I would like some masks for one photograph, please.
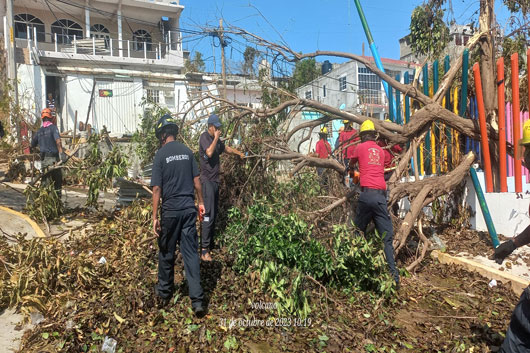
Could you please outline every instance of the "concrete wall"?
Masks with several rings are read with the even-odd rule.
[[[40,66],[24,64],[17,64],[17,70],[18,88],[20,105],[30,113],[30,117],[33,119],[40,116],[40,112],[45,106],[45,76],[43,71]]]
[[[65,131],[74,129],[75,112],[77,109],[78,115],[78,121],[85,121],[87,114],[93,83],[93,77],[85,75],[69,75],[64,78],[65,93],[62,115],[62,119]],[[89,123],[91,123],[92,114],[89,119]]]
[[[518,234],[530,224],[529,210],[530,200],[530,184],[523,184],[523,193],[518,197],[516,193],[512,192],[504,193],[485,193],[484,195],[497,233],[508,237],[512,237]],[[487,231],[486,225],[470,176],[466,181],[466,202],[476,214],[470,219],[472,228],[481,231]],[[484,172],[477,172],[479,180],[484,191],[485,191]],[[513,177],[511,183],[513,186]]]

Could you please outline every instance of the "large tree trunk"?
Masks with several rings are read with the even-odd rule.
[[[496,86],[495,64],[495,39],[496,33],[495,29],[494,6],[494,0],[480,0],[480,7],[479,24],[481,32],[486,32],[486,35],[482,37],[480,41],[481,73],[486,120],[495,130],[498,130]],[[499,160],[495,144],[491,140],[490,147],[492,162],[492,166],[494,177],[494,188],[498,189],[499,180],[497,176],[499,168],[498,166]]]
[[[497,101],[496,96],[495,73],[495,64],[494,41],[495,37],[494,22],[494,0],[480,0],[480,10],[479,23],[481,32],[486,32],[486,35],[481,38],[480,43],[481,67],[481,73],[484,99],[487,121],[494,126],[497,126],[496,121],[494,123],[491,119],[496,116],[495,110]]]

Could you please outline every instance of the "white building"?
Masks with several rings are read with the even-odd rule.
[[[296,90],[298,96],[307,99],[312,99],[332,107],[383,120],[388,112],[388,100],[381,79],[363,64],[355,61],[350,61],[342,64],[331,64],[325,61],[322,67],[322,75],[311,82],[301,87]],[[406,71],[413,78],[416,65],[412,63],[393,59],[381,58],[386,73],[402,82]],[[305,152],[314,150],[314,146],[318,140],[318,129],[315,129],[310,139],[302,144],[300,150]],[[295,126],[304,120],[318,118],[320,114],[313,112],[302,112],[290,125]],[[332,146],[338,135],[338,130],[342,124],[340,120],[335,120],[327,128],[333,132],[329,137]],[[297,144],[302,135],[293,137],[293,143]],[[311,142],[311,146],[306,145]],[[373,61],[372,57],[368,58]]]
[[[26,119],[34,120],[45,106],[47,97],[51,92],[57,106],[59,130],[64,131],[73,130],[76,114],[78,121],[89,122],[97,131],[106,126],[111,133],[117,135],[131,135],[136,129],[144,108],[141,103],[146,98],[168,108],[173,113],[184,112],[206,93],[220,94],[218,87],[222,81],[218,75],[207,75],[199,73],[184,74],[184,61],[188,54],[182,47],[179,19],[184,7],[176,0],[17,0],[14,3],[14,38],[19,100],[21,106],[28,112]],[[260,102],[261,93],[255,84],[242,77],[229,77],[226,90],[227,99],[256,107]],[[215,102],[210,99],[195,105],[187,117],[191,119],[208,114],[214,109]],[[6,50],[10,42],[7,27],[6,0],[0,0],[0,17],[4,20],[0,30]]]

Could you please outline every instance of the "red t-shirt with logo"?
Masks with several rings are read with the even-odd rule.
[[[339,136],[339,143],[340,145],[343,149],[343,158],[347,159],[351,159],[353,157],[355,149],[356,149],[357,145],[350,145],[351,144],[359,140],[359,137],[353,138],[352,140],[352,136],[356,134],[358,132],[354,129],[347,131],[343,131]],[[349,145],[345,150],[343,147],[347,145]]]
[[[386,190],[386,183],[384,179],[384,153],[381,147],[374,141],[367,141],[356,146],[352,159],[350,161],[350,167],[353,167],[355,163],[359,162],[360,182],[360,186],[368,188]]]
[[[323,159],[327,159],[331,153],[331,147],[328,141],[322,139],[317,142],[316,147],[316,152],[319,156],[319,158]]]
[[[383,149],[385,155],[384,168],[389,168],[393,167],[395,163],[393,163],[394,156],[392,152],[399,154],[404,150],[398,144],[394,144],[391,148]],[[377,143],[381,148],[388,146],[388,142],[381,140],[380,139]]]

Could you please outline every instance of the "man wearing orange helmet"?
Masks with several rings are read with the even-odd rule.
[[[31,147],[34,148],[38,145],[39,146],[41,161],[41,168],[43,173],[47,173],[48,169],[54,166],[58,160],[66,161],[66,155],[63,151],[60,136],[57,127],[52,123],[53,119],[52,112],[49,108],[44,108],[41,114],[42,126],[32,138]],[[43,184],[47,184],[51,181],[59,197],[61,196],[62,180],[62,174],[60,169],[54,169],[43,178]]]

